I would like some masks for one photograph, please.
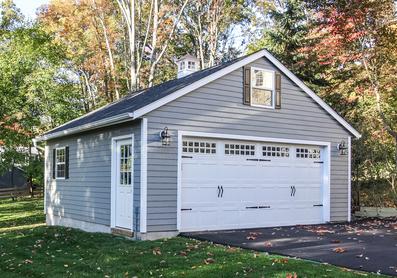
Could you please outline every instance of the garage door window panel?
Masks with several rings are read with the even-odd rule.
[[[316,148],[297,148],[296,151],[296,158],[309,159],[320,159],[321,157],[321,153],[320,149]]]
[[[216,154],[216,143],[212,142],[204,141],[184,140],[183,142],[183,146],[182,151],[185,153],[208,154]]]
[[[265,157],[283,157],[288,158],[290,155],[290,147],[280,146],[264,145],[266,146],[262,146],[262,155]]]
[[[226,145],[225,143],[225,155],[232,155],[251,156],[255,156],[255,145],[247,144],[231,144],[227,143]]]

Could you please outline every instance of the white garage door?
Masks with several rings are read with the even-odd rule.
[[[318,146],[290,145],[285,144],[203,139],[204,138],[183,138],[182,153],[181,231],[197,231],[278,226],[323,223],[323,173],[322,148]]]

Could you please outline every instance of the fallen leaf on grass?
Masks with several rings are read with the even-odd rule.
[[[338,248],[334,248],[333,251],[333,252],[338,253],[343,253],[347,251],[345,249],[341,247],[336,247]]]
[[[153,254],[156,255],[161,255],[161,251],[159,247],[157,247],[153,249]]]
[[[229,247],[229,249],[228,247],[226,251],[230,253],[235,253],[237,250],[237,248],[233,247]]]
[[[273,261],[271,262],[276,263],[287,264],[288,262],[288,258],[276,258],[278,259],[273,259]]]
[[[204,260],[204,262],[206,265],[214,263],[216,261],[212,258],[208,258]]]
[[[182,256],[187,256],[187,252],[183,251],[181,251],[180,254]]]
[[[297,278],[298,277],[296,273],[294,272],[293,274],[289,273],[286,274],[286,278]]]
[[[33,262],[32,260],[27,259],[23,262],[30,264],[34,263]]]

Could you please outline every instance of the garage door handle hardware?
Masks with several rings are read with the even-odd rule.
[[[325,162],[321,161],[314,161],[314,163],[323,164]]]
[[[221,198],[223,198],[223,194],[224,190],[223,191],[223,186],[221,186]]]
[[[188,208],[184,209],[182,207],[181,211],[192,211],[192,208]]]
[[[315,204],[317,205],[313,205],[313,207],[323,207],[323,204]]]
[[[271,207],[269,206],[248,206],[250,207],[246,207],[246,209],[266,209]]]
[[[269,159],[259,159],[259,161],[263,161],[270,162],[272,161]]]
[[[248,161],[259,161],[259,159],[245,159]]]
[[[269,206],[260,206],[257,208],[261,209],[265,208],[266,209],[271,207]]]
[[[296,187],[294,186],[289,187],[291,188],[291,192],[290,196],[295,196],[296,191]]]
[[[217,195],[218,199],[220,196],[220,191],[221,193],[220,188],[220,186],[218,186],[218,197]]]
[[[191,156],[182,156],[182,158],[194,158]]]

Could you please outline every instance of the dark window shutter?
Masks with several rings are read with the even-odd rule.
[[[52,166],[52,176],[54,180],[56,177],[56,149],[53,149],[53,153]]]
[[[250,105],[251,101],[251,67],[244,67],[243,70],[243,103],[246,105]]]
[[[65,148],[65,179],[68,179],[69,177],[69,148],[67,145]]]
[[[276,109],[280,109],[281,107],[281,75],[280,73],[276,73],[275,76],[275,107]]]

